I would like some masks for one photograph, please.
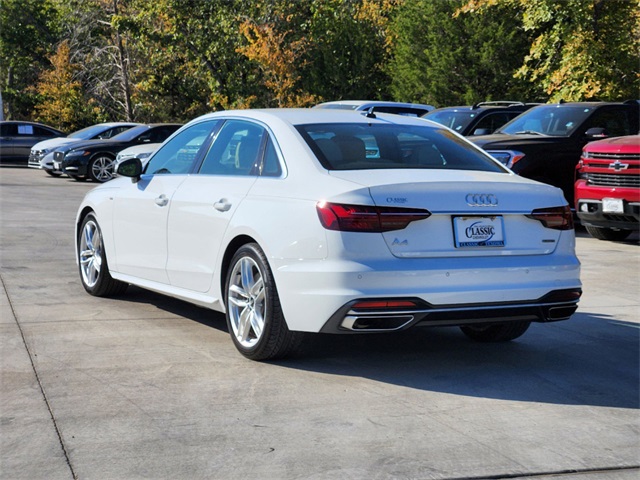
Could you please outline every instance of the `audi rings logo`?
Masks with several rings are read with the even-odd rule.
[[[496,196],[492,194],[479,194],[471,193],[466,195],[466,201],[469,206],[476,207],[493,207],[498,205],[498,200]]]

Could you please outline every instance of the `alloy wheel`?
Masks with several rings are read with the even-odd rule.
[[[262,273],[257,263],[250,257],[244,256],[237,261],[232,269],[228,291],[229,318],[233,334],[241,346],[249,348],[255,345],[260,339],[263,333],[267,314],[266,289]]]
[[[101,155],[94,159],[91,164],[90,171],[92,179],[99,182],[105,182],[112,179],[113,177],[115,161],[110,157],[105,155]]]
[[[102,265],[102,243],[101,234],[99,229],[94,221],[87,221],[80,236],[79,261],[83,282],[90,288],[94,287],[98,281]]]

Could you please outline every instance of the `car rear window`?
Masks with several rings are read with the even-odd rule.
[[[298,130],[324,167],[329,170],[404,169],[446,169],[508,172],[471,145],[447,129],[413,125],[341,124],[314,124],[297,126]]]
[[[442,111],[432,112],[422,117],[424,118],[441,124],[459,133],[466,129],[469,124],[476,118],[478,112],[472,111],[462,111],[464,112],[448,111]]]

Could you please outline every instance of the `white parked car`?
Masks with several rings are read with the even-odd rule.
[[[152,143],[148,144],[142,144],[129,147],[119,152],[116,157],[115,164],[115,169],[117,170],[118,165],[123,161],[127,159],[134,158],[140,159],[143,167],[144,167],[153,153],[159,148],[162,143]]]
[[[53,154],[56,149],[86,140],[95,140],[108,139],[131,128],[140,124],[136,123],[120,122],[112,122],[98,124],[76,131],[65,137],[59,137],[37,143],[31,149],[28,161],[28,167],[42,169],[51,176],[60,176],[64,172],[55,168]]]
[[[559,189],[517,176],[459,135],[436,123],[396,115],[367,115],[319,109],[217,111],[191,121],[163,143],[145,167],[135,158],[121,162],[117,178],[88,192],[77,213],[76,251],[82,285],[92,296],[120,295],[130,283],[226,313],[230,335],[241,354],[256,360],[286,356],[300,343],[303,332],[345,333],[394,331],[419,326],[459,325],[467,336],[480,341],[507,341],[522,335],[531,323],[568,319],[575,311],[581,290],[571,211]],[[368,147],[375,144],[376,155],[367,154]]]

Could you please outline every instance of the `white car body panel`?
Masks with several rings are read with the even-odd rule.
[[[29,168],[53,169],[53,153],[56,148],[65,145],[78,141],[76,138],[62,137],[58,137],[37,143],[31,149],[32,152],[36,151],[49,150],[49,152],[43,156],[40,161],[39,165],[29,164]]]
[[[126,159],[135,157],[140,158],[144,166],[149,161],[150,157],[162,144],[160,143],[144,143],[146,144],[135,145],[122,150],[117,154],[116,159],[116,163],[115,167],[117,170],[117,165],[121,162]]]
[[[538,221],[524,217],[534,209],[566,205],[561,190],[507,173],[452,170],[384,170],[326,171],[292,125],[309,119],[305,110],[220,112],[200,118],[246,118],[267,126],[283,163],[283,175],[277,178],[192,175],[143,175],[136,184],[123,176],[89,191],[78,212],[78,224],[86,211],[93,210],[105,234],[104,241],[112,277],[223,312],[224,260],[229,257],[228,247],[240,238],[249,238],[260,246],[270,263],[288,328],[296,331],[319,332],[336,311],[355,298],[414,297],[435,306],[534,301],[553,290],[580,289],[580,264],[575,255],[574,230],[551,230]],[[321,201],[361,205],[398,206],[429,209],[432,217],[411,223],[406,229],[382,233],[335,232],[324,228],[317,217],[316,204]],[[453,248],[452,215],[501,215],[504,221],[505,244],[503,248]],[[496,207],[471,207],[465,199],[467,194],[493,194],[499,199]],[[314,116],[316,122],[344,122],[346,113],[319,109]],[[393,115],[393,123],[426,124],[423,120]],[[226,212],[216,209],[215,205],[225,198],[230,207]],[[352,122],[365,118],[353,113]],[[389,117],[379,114],[381,123]]]

